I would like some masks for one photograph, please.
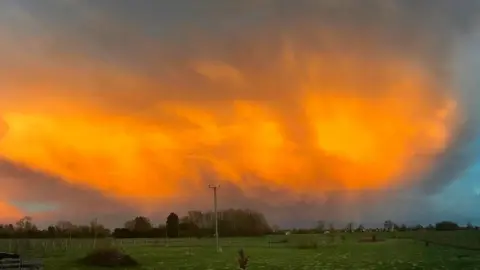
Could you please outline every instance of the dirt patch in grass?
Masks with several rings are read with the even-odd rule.
[[[117,249],[111,248],[106,249],[99,249],[95,250],[90,253],[85,257],[79,260],[79,263],[85,265],[89,266],[104,267],[130,267],[139,266],[138,262],[134,260],[131,256],[124,254]]]
[[[375,235],[373,235],[369,237],[365,237],[358,240],[358,242],[365,243],[370,243],[383,242],[386,240],[384,239],[380,239]]]

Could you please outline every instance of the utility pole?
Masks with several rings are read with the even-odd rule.
[[[209,185],[209,188],[213,189],[214,203],[215,224],[215,228],[216,246],[217,252],[220,252],[219,241],[218,224],[218,220],[217,201],[217,189],[221,186],[219,185]]]

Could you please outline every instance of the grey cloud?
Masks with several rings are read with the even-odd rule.
[[[427,175],[425,175],[423,181],[420,181],[422,189],[429,194],[434,194],[440,192],[446,186],[459,179],[464,171],[466,171],[476,160],[480,152],[480,148],[474,143],[479,133],[476,125],[465,125],[447,151],[440,154],[436,157],[433,167]]]
[[[277,80],[288,75],[274,67],[276,58],[283,47],[282,38],[288,36],[299,50],[323,51],[327,52],[333,48],[343,48],[356,51],[365,56],[365,62],[372,53],[380,57],[399,52],[418,59],[438,76],[439,84],[447,83],[450,76],[448,66],[454,40],[474,26],[474,19],[480,10],[478,1],[465,0],[460,4],[454,0],[398,1],[310,1],[225,1],[209,0],[200,2],[194,1],[163,1],[147,0],[139,2],[126,0],[112,1],[20,1],[21,6],[32,18],[26,26],[32,35],[36,30],[48,37],[43,45],[44,53],[64,64],[75,65],[75,61],[68,63],[72,53],[80,57],[93,58],[97,61],[122,66],[137,75],[140,84],[143,77],[155,81],[166,89],[175,89],[175,91],[158,91],[152,86],[147,90],[150,94],[148,100],[141,100],[139,106],[144,106],[157,99],[229,100],[233,98],[266,99],[286,95],[292,91],[288,84],[279,84],[274,87],[253,84],[247,88],[218,91],[188,67],[189,61],[201,59],[217,60],[232,64],[247,74],[250,81],[258,81],[254,74],[261,73],[264,78]],[[169,33],[165,37],[149,33],[148,29],[168,29]],[[336,37],[326,39],[318,29],[333,29]],[[99,68],[93,65],[85,68],[93,73]],[[109,78],[93,77],[99,83]],[[181,80],[187,76],[190,80]],[[110,88],[107,83],[103,88]]]
[[[109,197],[89,188],[78,185],[69,184],[59,178],[4,159],[0,159],[0,182],[3,188],[1,193],[3,198],[12,201],[54,205],[57,208],[50,213],[36,213],[40,215],[40,223],[47,224],[53,222],[60,218],[84,223],[95,217],[105,220],[107,225],[117,225],[137,214],[138,210],[113,198]]]

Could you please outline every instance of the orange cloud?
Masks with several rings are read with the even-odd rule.
[[[247,193],[256,185],[290,190],[292,194],[312,194],[337,189],[380,189],[403,184],[398,177],[410,174],[411,164],[420,155],[439,153],[447,148],[459,116],[454,97],[447,97],[448,89],[436,92],[436,79],[414,62],[399,55],[386,58],[364,57],[356,52],[338,52],[318,53],[298,50],[290,45],[274,60],[278,81],[268,71],[254,70],[225,63],[192,61],[196,75],[184,72],[183,81],[207,80],[193,90],[180,83],[175,87],[175,81],[149,78],[133,70],[100,66],[90,78],[82,64],[63,70],[61,66],[41,72],[46,76],[28,82],[12,81],[12,88],[31,94],[30,98],[14,99],[4,106],[1,115],[8,128],[0,142],[0,151],[6,158],[61,177],[70,183],[83,184],[120,198],[151,199],[171,199],[183,194],[193,194],[205,188],[202,171],[213,170],[219,179],[236,184]],[[194,94],[205,91],[205,100],[174,99],[166,100],[160,97],[176,90]],[[241,97],[265,90],[271,94],[268,99],[248,99]],[[114,104],[125,99],[148,105],[132,108]],[[104,87],[89,81],[105,82]],[[426,170],[428,164],[423,164],[418,171]],[[50,74],[63,74],[53,78]]]
[[[13,223],[23,217],[24,215],[20,210],[6,202],[0,202],[0,222],[5,223]]]
[[[451,33],[434,23],[453,20],[450,13],[444,18],[432,15],[431,29],[408,27],[424,21],[426,15],[419,16],[412,7],[400,3],[387,7],[381,1],[371,7],[352,2],[349,9],[330,3],[307,1],[291,7],[273,1],[217,4],[214,8],[201,8],[197,29],[172,26],[174,34],[145,35],[151,28],[151,21],[136,29],[141,20],[130,21],[135,13],[147,18],[145,11],[164,8],[139,5],[124,10],[122,5],[67,3],[54,4],[73,11],[74,16],[65,22],[54,16],[43,16],[56,8],[33,7],[18,20],[16,33],[0,26],[2,61],[0,65],[0,155],[7,160],[52,175],[77,187],[82,185],[128,204],[152,205],[195,198],[197,203],[208,190],[205,183],[226,182],[237,187],[247,196],[255,196],[264,201],[290,200],[310,198],[324,203],[326,197],[323,193],[336,190],[354,191],[379,190],[414,184],[431,168],[437,156],[449,149],[465,116],[463,105],[449,79],[435,73],[448,59],[443,54],[451,45],[443,42]],[[245,22],[254,10],[263,10],[272,21],[256,21],[258,28]],[[210,17],[226,23],[206,23],[208,31],[201,27]],[[37,22],[44,27],[34,28],[37,11],[45,21]],[[353,196],[343,199],[355,205]]]

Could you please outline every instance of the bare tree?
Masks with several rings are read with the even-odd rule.
[[[16,222],[16,228],[21,231],[31,231],[34,226],[33,222],[32,221],[32,217],[28,216],[26,216]]]

